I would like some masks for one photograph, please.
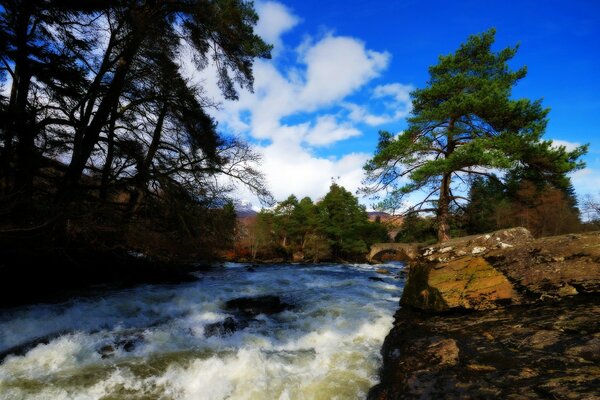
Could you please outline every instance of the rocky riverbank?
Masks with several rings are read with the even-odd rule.
[[[511,398],[600,399],[600,251],[600,232],[535,239],[525,229],[517,228],[486,235],[463,238],[422,249],[418,257],[412,261],[407,283],[401,300],[402,308],[396,313],[394,326],[382,348],[384,364],[381,374],[381,383],[370,391],[369,399],[432,398]]]
[[[207,264],[160,260],[144,255],[125,250],[100,250],[87,247],[58,249],[54,248],[28,250],[16,247],[12,248],[1,246],[0,254],[0,308],[10,306],[40,302],[64,301],[70,297],[90,295],[106,287],[114,288],[127,287],[149,283],[177,283],[193,280],[192,272],[208,268]]]

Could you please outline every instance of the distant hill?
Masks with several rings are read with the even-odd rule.
[[[252,204],[250,203],[240,203],[235,206],[236,214],[239,220],[240,219],[252,218],[257,215],[257,213],[253,208]]]
[[[369,220],[374,221],[378,218],[383,223],[390,223],[391,225],[398,226],[402,224],[402,217],[400,216],[395,216],[385,212],[375,211],[369,211],[368,214]]]

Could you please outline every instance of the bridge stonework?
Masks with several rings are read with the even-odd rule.
[[[400,259],[407,261],[413,260],[419,255],[419,251],[420,247],[418,244],[396,243],[376,243],[371,246],[370,252],[367,257],[367,261],[371,262],[376,259],[376,257],[383,253],[392,252],[398,253]]]

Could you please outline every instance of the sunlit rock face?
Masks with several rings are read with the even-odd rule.
[[[565,398],[589,399],[597,398],[599,373],[598,366],[600,348],[600,231],[535,239],[525,230],[518,228],[490,234],[457,239],[423,249],[421,255],[411,263],[408,280],[401,301],[403,306],[395,315],[394,327],[386,338],[382,351],[384,362],[381,374],[381,383],[370,390],[369,399],[420,399],[439,398],[450,399],[483,398],[516,399]]]
[[[101,399],[105,398],[142,399],[360,399],[378,380],[378,369],[381,365],[381,346],[392,325],[402,288],[402,281],[395,278],[403,267],[399,264],[382,265],[390,274],[378,274],[371,265],[273,265],[255,266],[251,272],[241,264],[227,264],[224,268],[202,274],[198,281],[179,285],[145,286],[129,290],[108,292],[99,297],[70,300],[60,304],[31,306],[0,311],[0,351],[5,356],[0,362],[0,399]]]
[[[474,310],[492,309],[509,304],[523,304],[575,295],[579,293],[596,293],[600,291],[600,236],[599,232],[534,239],[524,228],[516,228],[483,235],[456,239],[434,246],[421,249],[421,255],[412,262],[406,288],[403,293],[401,304],[427,311],[438,312],[455,309]]]
[[[517,295],[508,279],[488,263],[484,258],[468,256],[443,263],[433,265],[417,266],[409,273],[410,278],[405,293],[402,298],[402,304],[433,311],[442,311],[457,308],[480,310],[494,308],[497,303],[516,301]]]

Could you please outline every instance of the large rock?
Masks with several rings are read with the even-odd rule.
[[[494,268],[483,257],[475,257],[468,256],[442,263],[418,265],[411,267],[408,280],[400,304],[437,312],[458,308],[479,310],[495,308],[497,304],[505,304],[514,302],[519,298],[511,284],[505,276]]]
[[[525,230],[519,228],[490,234],[458,239],[423,249],[421,254],[412,264],[401,302],[404,306],[397,312],[393,329],[386,338],[382,351],[384,365],[381,372],[381,383],[370,390],[369,399],[422,399],[437,398],[454,399],[479,398],[525,399],[554,398],[597,399],[600,377],[600,232],[535,239]]]
[[[416,263],[433,262],[445,262],[457,258],[467,256],[481,256],[491,251],[501,249],[509,249],[535,240],[527,229],[520,227],[507,229],[501,230],[487,234],[469,236],[457,238],[430,246],[421,249],[420,255],[416,257]]]
[[[411,266],[406,286],[400,304],[432,312],[440,312],[454,309],[477,310],[491,309],[508,304],[520,304],[575,295],[579,293],[600,293],[600,232],[533,239],[525,228],[515,228],[490,234],[457,239],[423,249],[421,255]]]
[[[524,243],[504,250],[493,250],[486,255],[486,259],[498,270],[504,274],[514,285],[516,289],[534,299],[556,298],[575,295],[579,293],[587,294],[600,292],[600,231],[580,234],[573,234],[542,238]]]
[[[286,303],[281,301],[280,297],[272,295],[263,295],[265,296],[249,297],[243,297],[230,300],[225,303],[225,309],[231,311],[236,311],[244,317],[252,317],[261,314],[275,314],[292,308],[292,305]]]
[[[204,331],[204,336],[207,337],[218,336],[222,337],[231,335],[237,331],[245,328],[249,325],[248,321],[238,321],[231,317],[228,317],[224,320],[209,324],[205,326]]]
[[[370,400],[416,399],[597,399],[600,379],[600,295],[566,297],[558,302],[541,302],[487,311],[444,314],[432,314],[404,308],[397,313],[393,329],[386,338],[382,349],[383,363],[381,382],[369,392]]]

